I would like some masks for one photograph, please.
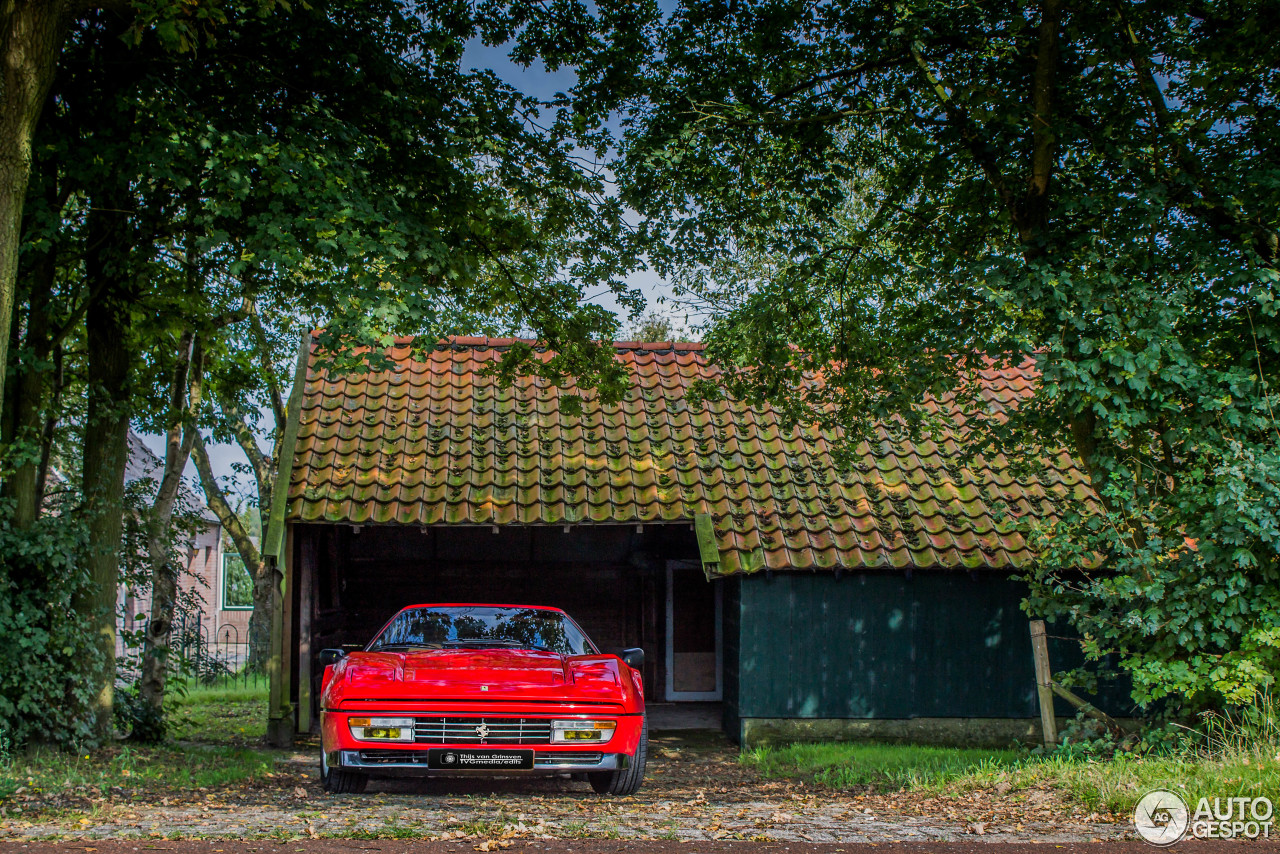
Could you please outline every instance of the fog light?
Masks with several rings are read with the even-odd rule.
[[[347,720],[353,738],[364,741],[399,742],[414,742],[414,720],[410,718],[382,718],[352,717]]]
[[[608,720],[554,720],[552,724],[552,743],[578,743],[582,742],[603,743],[610,740],[616,729],[616,721]]]

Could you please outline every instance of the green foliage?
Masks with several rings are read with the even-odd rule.
[[[477,37],[507,39],[522,58],[588,37],[561,23],[574,18],[575,4],[485,4],[474,9],[379,0],[173,2],[140,0],[125,44],[112,13],[91,12],[74,21],[46,120],[36,140],[26,229],[27,259],[52,252],[58,272],[51,282],[27,275],[20,282],[19,303],[46,305],[55,329],[95,297],[85,257],[94,251],[90,211],[109,211],[125,221],[129,243],[110,264],[127,265],[139,289],[130,299],[131,346],[137,369],[130,406],[149,431],[168,427],[167,384],[181,334],[193,329],[207,351],[210,395],[245,414],[269,408],[278,374],[288,375],[300,333],[321,325],[321,351],[337,371],[364,370],[398,337],[418,334],[420,347],[431,347],[443,334],[523,333],[539,337],[560,353],[546,364],[526,347],[505,354],[508,373],[524,365],[550,377],[571,373],[610,396],[621,394],[621,369],[599,341],[614,338],[615,318],[582,298],[603,289],[634,308],[640,298],[619,279],[638,251],[602,173],[579,156],[600,146],[594,131],[464,61],[465,46]],[[223,419],[213,418],[217,439],[231,438]]]
[[[1114,474],[1103,490],[1110,507],[1105,514],[1073,512],[1038,529],[1034,541],[1044,560],[1031,574],[1032,594],[1027,603],[1034,612],[1066,618],[1083,631],[1085,651],[1094,659],[1117,651],[1120,665],[1133,679],[1135,698],[1144,704],[1156,699],[1202,703],[1214,699],[1228,705],[1247,703],[1271,686],[1280,667],[1280,572],[1277,568],[1276,508],[1280,507],[1280,458],[1274,448],[1250,447],[1228,439],[1221,449],[1205,449],[1199,462],[1208,469],[1189,472],[1179,490],[1165,502],[1139,501],[1130,485]],[[1098,569],[1070,571],[1095,562],[1099,552],[1111,557]]]
[[[160,744],[165,741],[168,730],[166,716],[163,711],[158,711],[142,699],[137,683],[125,686],[118,687],[113,696],[114,723],[117,731],[128,735],[128,739],[145,744]]]
[[[687,0],[663,17],[650,7],[640,37],[619,29],[576,94],[580,109],[631,108],[617,168],[623,198],[643,214],[655,265],[675,278],[689,307],[705,312],[707,352],[727,369],[723,386],[738,397],[778,407],[788,418],[836,425],[857,445],[878,420],[900,417],[921,434],[935,429],[918,405],[925,394],[950,395],[969,418],[967,453],[1004,453],[1030,473],[1039,466],[1033,448],[1068,449],[1084,464],[1102,504],[1056,486],[1050,503],[1010,507],[1010,520],[1041,549],[1028,608],[1072,622],[1095,658],[1114,653],[1133,681],[1137,701],[1189,709],[1245,702],[1280,671],[1280,513],[1275,384],[1280,380],[1280,248],[1280,51],[1263,10],[1226,3],[1097,4],[945,2],[713,5]],[[1040,393],[1014,413],[994,412],[965,379],[977,368],[1017,365],[1029,360],[1041,374]]]
[[[8,664],[0,674],[0,732],[12,749],[34,742],[71,746],[90,742],[93,722],[77,719],[66,711],[88,707],[87,686],[68,675],[79,671],[81,662],[93,653],[92,637],[72,607],[72,600],[89,581],[83,567],[83,556],[90,547],[84,526],[69,504],[60,508],[65,512],[42,517],[32,528],[19,532],[10,525],[11,509],[8,501],[0,501],[0,649],[4,649]]]

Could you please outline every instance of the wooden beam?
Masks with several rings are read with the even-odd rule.
[[[316,564],[314,534],[309,532],[297,538],[298,564],[295,574],[300,595],[297,617],[299,645],[298,654],[298,689],[297,726],[298,732],[305,733],[312,729],[312,678],[313,656],[312,644],[313,618],[315,611],[315,570]]]
[[[694,523],[696,536],[703,570],[709,580],[719,569],[721,559],[716,538],[713,519],[708,513],[695,514]]]
[[[270,687],[268,709],[268,742],[274,746],[292,747],[295,726],[290,687],[292,656],[285,646],[288,642],[286,609],[290,609],[290,590],[285,517],[294,458],[300,425],[301,409],[310,351],[310,333],[301,338],[293,385],[288,404],[288,415],[282,440],[271,509],[264,538],[263,557],[274,568],[277,586],[272,616],[270,652],[267,667]]]
[[[1123,734],[1124,730],[1119,723],[1108,715],[1055,681],[1051,685],[1053,693],[1061,697],[1082,713],[1103,723],[1114,733],[1118,735]]]
[[[1045,625],[1044,620],[1032,620],[1030,624],[1030,629],[1043,737],[1043,743],[1046,749],[1051,749],[1057,742],[1057,724],[1053,706],[1054,698],[1052,675],[1048,653]]]

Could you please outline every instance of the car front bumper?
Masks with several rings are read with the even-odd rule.
[[[373,776],[530,776],[623,770],[629,767],[638,748],[644,725],[643,714],[585,714],[578,710],[540,708],[533,714],[523,709],[503,705],[482,711],[469,709],[434,711],[425,703],[415,709],[321,710],[321,741],[327,766]],[[429,768],[429,754],[434,749],[482,752],[497,750],[533,751],[533,767]],[[451,734],[470,726],[471,722],[484,720],[495,726],[509,726],[514,718],[529,726],[542,725],[528,740],[490,743],[439,738],[438,734],[428,742],[428,726],[434,728],[447,716]],[[549,719],[603,717],[617,721],[615,734],[602,744],[567,744],[531,740],[547,738]],[[423,727],[414,743],[367,742],[354,739],[347,720],[353,716],[377,716],[414,717],[416,732]]]
[[[632,756],[622,753],[611,753],[596,751],[534,751],[534,767],[530,769],[447,769],[429,768],[427,764],[428,751],[420,749],[379,747],[328,751],[325,757],[330,768],[339,768],[366,774],[408,776],[483,776],[538,775],[624,770],[630,766]]]

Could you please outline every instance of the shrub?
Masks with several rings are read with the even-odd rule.
[[[83,560],[88,548],[87,530],[75,513],[47,513],[27,530],[15,530],[10,523],[12,512],[8,502],[0,501],[0,645],[10,666],[0,669],[0,729],[13,749],[33,741],[79,746],[92,738],[91,722],[69,710],[88,709],[91,691],[75,675],[83,671],[85,661],[95,653],[91,635],[82,618],[71,606],[75,598],[90,582]]]

